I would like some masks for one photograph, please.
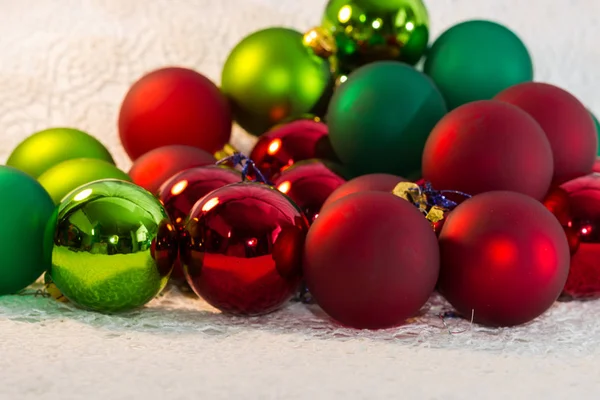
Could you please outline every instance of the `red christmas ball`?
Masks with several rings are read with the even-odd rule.
[[[129,175],[134,183],[155,194],[163,183],[177,173],[189,168],[197,167],[214,164],[216,160],[212,155],[203,150],[194,147],[186,146],[173,145],[155,149],[145,154],[134,162],[129,172]]]
[[[557,187],[553,187],[544,200],[543,203],[546,207],[557,219],[563,228],[568,240],[571,255],[577,251],[580,242],[578,230],[573,225],[573,220],[569,204],[569,195],[563,188]]]
[[[553,171],[552,151],[546,136],[540,126],[528,114],[516,107],[506,103],[488,100],[469,103],[454,110],[445,116],[432,131],[426,143],[423,155],[423,178],[428,181],[438,190],[457,190],[473,195],[489,191],[506,190],[518,192],[529,195],[539,200],[543,199],[550,186]]]
[[[527,82],[509,88],[497,95],[495,99],[515,105],[528,113],[538,122],[546,134],[552,148],[554,164],[554,183],[559,184],[575,178],[592,172],[598,146],[596,128],[593,118],[582,103],[567,91],[552,85],[536,82]]]
[[[528,322],[545,312],[559,296],[565,284],[569,270],[569,247],[563,230],[559,222],[540,202],[519,193],[502,191],[484,193],[468,199],[451,212],[446,220],[439,237],[441,264],[438,289],[460,314],[468,318],[472,315],[475,322],[491,326],[511,326]]]
[[[565,183],[560,187],[567,193],[570,211],[572,218],[572,228],[577,234],[580,244],[571,259],[571,266],[567,282],[564,288],[564,294],[572,298],[588,298],[600,296],[600,175],[594,173]]]
[[[596,157],[593,168],[593,172],[600,173],[600,157]]]
[[[378,191],[391,193],[398,183],[406,181],[404,178],[394,175],[382,173],[377,173],[373,174],[368,174],[352,179],[340,186],[333,192],[331,194],[323,205],[323,208],[348,195],[355,193],[369,191]]]
[[[280,192],[264,184],[245,182],[225,186],[212,192],[196,203],[191,211],[182,235],[181,257],[188,282],[195,292],[213,306],[224,312],[241,315],[258,315],[273,311],[280,307],[296,293],[301,279],[302,252],[309,224],[296,205]]]
[[[306,119],[304,120],[297,120],[275,128],[261,136],[250,154],[250,158],[267,179],[271,179],[287,168],[300,161],[317,158],[334,159],[333,152],[329,140],[327,127],[324,123]]]
[[[221,149],[229,141],[232,127],[232,115],[227,101],[218,88],[206,77],[190,69],[173,67],[156,70],[146,75],[133,84],[123,101],[120,112],[118,124],[121,142],[129,157],[133,160],[156,148],[172,145],[185,145],[200,148],[212,154]]]
[[[324,203],[333,191],[346,182],[342,176],[334,171],[337,166],[331,163],[318,160],[308,160],[298,163],[292,167],[283,171],[275,180],[274,185],[278,190],[287,195],[296,203],[305,214],[311,224],[317,218]]]
[[[378,192],[361,192],[346,196],[325,209],[309,230],[304,253],[304,270],[306,282],[311,294],[324,311],[334,319],[345,325],[356,328],[374,329],[391,327],[399,324],[417,313],[426,302],[434,289],[439,271],[439,255],[436,237],[428,222],[414,205],[390,193]]]

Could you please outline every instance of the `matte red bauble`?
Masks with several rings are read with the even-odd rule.
[[[295,163],[299,161],[318,158],[333,159],[334,155],[329,140],[327,127],[324,123],[311,120],[297,120],[277,127],[262,135],[251,152],[250,157],[266,178],[270,179]]]
[[[162,185],[158,191],[158,198],[163,204],[170,218],[179,232],[183,231],[187,216],[197,201],[214,190],[229,184],[241,182],[241,175],[238,171],[228,167],[221,166],[209,165],[210,166],[199,167],[188,169],[178,173],[173,176]],[[180,261],[175,263],[171,277],[172,282],[181,283],[185,280]]]
[[[565,234],[558,220],[540,202],[519,193],[503,191],[483,193],[468,199],[451,212],[446,219],[439,238],[441,263],[438,289],[455,308],[458,312],[480,324],[491,326],[509,326],[523,324],[536,318],[550,308],[563,289],[569,270],[569,248]]]
[[[215,84],[204,76],[190,69],[172,67],[151,72],[133,84],[122,103],[118,123],[121,142],[129,157],[133,160],[154,149],[170,145],[185,145],[200,148],[212,154],[223,148],[230,138],[232,126],[232,115],[227,101]]]
[[[324,203],[333,191],[347,181],[339,174],[333,171],[336,167],[334,164],[317,160],[308,160],[299,163],[281,173],[275,180],[274,185],[278,190],[287,195],[296,203],[305,214],[311,224],[317,218]]]
[[[540,125],[548,137],[553,152],[554,168],[554,183],[559,184],[592,172],[598,146],[596,128],[593,118],[583,104],[576,98],[565,90],[552,85],[536,82],[529,82],[517,85],[507,89],[496,96],[495,99],[515,105],[531,115]]]
[[[381,192],[361,192],[346,196],[325,209],[311,227],[306,242],[304,257],[304,270],[306,282],[311,294],[324,311],[334,319],[345,325],[356,328],[374,329],[391,327],[401,324],[408,318],[415,315],[426,302],[434,289],[439,271],[439,255],[436,237],[428,222],[413,204],[392,194]]]
[[[377,173],[373,174],[368,174],[350,180],[337,188],[327,199],[323,206],[323,208],[348,195],[359,192],[372,191],[391,192],[399,182],[407,181],[404,178],[394,175],[382,173]]]
[[[423,155],[423,178],[428,181],[438,190],[457,190],[472,195],[495,190],[507,190],[523,193],[542,201],[550,186],[553,171],[552,150],[544,132],[531,116],[514,106],[497,101],[479,101],[464,105],[447,114],[436,126],[431,133],[426,143]]]
[[[212,155],[203,150],[194,147],[174,145],[155,149],[145,154],[134,162],[129,172],[129,175],[134,183],[156,195],[161,185],[175,174],[189,168],[197,167],[214,164],[216,160]]]
[[[280,192],[264,184],[245,182],[225,186],[212,192],[197,203],[191,211],[183,233],[181,257],[188,282],[194,291],[211,305],[224,312],[241,315],[258,315],[276,310],[288,301],[296,292],[300,284],[302,252],[309,224],[296,205]]]
[[[579,240],[579,246],[571,259],[571,268],[564,290],[564,294],[573,298],[587,298],[600,296],[600,175],[595,173],[564,183],[561,187],[568,195],[569,206],[572,217],[572,228],[577,232]]]

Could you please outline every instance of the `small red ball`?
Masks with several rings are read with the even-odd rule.
[[[571,94],[561,88],[548,84],[536,82],[527,82],[509,88],[497,95],[495,99],[517,106],[533,117],[540,125],[548,137],[553,152],[554,168],[554,183],[559,184],[575,178],[592,172],[598,146],[596,128],[593,118],[583,104]]]
[[[458,312],[480,324],[492,326],[512,326],[528,322],[545,312],[559,296],[565,284],[569,270],[569,247],[563,230],[557,219],[539,202],[527,196],[513,192],[488,192],[468,199],[451,212],[447,218],[439,237],[441,264],[438,289],[455,308]]]
[[[186,146],[173,145],[155,149],[145,154],[134,162],[129,172],[129,175],[134,183],[140,186],[154,194],[156,194],[163,183],[177,173],[189,168],[197,167],[214,164],[216,161],[215,157],[203,150],[194,147]]]
[[[447,114],[435,127],[427,140],[423,155],[423,178],[428,181],[438,190],[457,190],[472,195],[495,190],[509,190],[529,195],[539,200],[543,199],[550,186],[552,175],[552,151],[544,132],[531,116],[514,106],[497,101],[479,101],[464,105]]]
[[[323,212],[310,228],[306,243],[304,257],[304,270],[306,282],[311,294],[324,311],[334,319],[345,325],[356,328],[375,329],[391,327],[401,324],[408,318],[415,315],[426,302],[434,289],[439,271],[439,255],[436,237],[429,223],[414,205],[392,194],[381,192],[360,192],[342,198]]]
[[[185,145],[200,148],[212,154],[222,149],[229,140],[232,128],[232,115],[227,101],[216,85],[204,76],[190,69],[172,67],[157,70],[149,73],[133,84],[123,101],[120,112],[118,124],[121,142],[129,157],[133,160],[154,149],[170,145]]]
[[[297,163],[292,167],[283,171],[275,180],[274,185],[277,189],[291,198],[305,214],[311,224],[317,218],[324,203],[333,191],[347,181],[339,174],[333,171],[336,167],[331,163],[325,162],[318,160],[307,160]]]
[[[280,192],[264,184],[245,182],[225,186],[212,192],[197,203],[191,211],[182,236],[181,257],[188,282],[195,292],[213,306],[224,312],[241,315],[259,315],[276,310],[288,301],[296,292],[301,280],[302,252],[309,224],[296,205]]]
[[[323,208],[348,195],[355,193],[369,191],[378,191],[391,193],[398,183],[406,181],[404,178],[394,175],[382,173],[376,173],[374,174],[367,174],[350,180],[339,187],[329,196],[323,206]]]
[[[313,120],[297,120],[275,128],[261,136],[250,154],[250,158],[267,179],[271,179],[287,168],[300,161],[318,158],[333,159],[333,151],[329,142],[327,125]]]
[[[570,208],[569,201],[569,195],[562,187],[553,187],[545,198],[543,203],[550,212],[555,216],[562,227],[567,237],[571,255],[575,254],[578,249],[580,242],[578,230],[573,225],[573,219]]]

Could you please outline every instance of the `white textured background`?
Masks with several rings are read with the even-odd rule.
[[[230,399],[365,398],[466,399],[598,398],[600,394],[600,302],[558,303],[547,315],[524,327],[489,331],[457,320],[446,321],[452,331],[467,331],[451,335],[436,315],[447,307],[435,298],[415,324],[396,329],[376,332],[359,332],[340,328],[328,321],[317,309],[296,304],[271,316],[249,319],[223,317],[199,301],[170,293],[139,312],[113,317],[83,312],[47,299],[30,296],[0,298],[0,399]],[[14,146],[28,134],[47,127],[70,125],[89,131],[110,147],[122,169],[130,166],[117,140],[116,121],[119,105],[129,85],[146,71],[170,64],[195,68],[217,81],[227,53],[244,35],[262,27],[280,25],[306,29],[318,23],[326,0],[0,0],[0,160],[4,161]],[[429,0],[433,37],[454,23],[469,18],[495,19],[514,29],[526,41],[535,60],[537,79],[563,86],[579,97],[586,105],[599,114],[598,82],[600,78],[600,1],[596,0]],[[233,142],[247,148],[249,139],[237,130]]]

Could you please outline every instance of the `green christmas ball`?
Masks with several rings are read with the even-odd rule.
[[[595,124],[596,130],[598,137],[599,144],[600,142],[600,124],[598,120],[594,114],[590,112],[590,116],[591,115],[593,119]],[[597,149],[597,155],[600,156],[600,144]]]
[[[337,48],[336,58],[339,74],[347,74],[359,67],[375,61],[388,60],[394,60],[414,64],[420,60],[427,48],[429,37],[429,20],[426,8],[421,0],[330,0],[326,7],[322,23],[323,27],[331,32],[336,40]]]
[[[50,259],[43,252],[44,229],[55,208],[53,202],[41,185],[34,179],[23,172],[11,167],[0,166],[0,295],[14,294],[35,282],[50,265]]]
[[[317,57],[303,42],[303,35],[299,32],[284,28],[270,28],[256,32],[245,38],[232,50],[225,63],[222,73],[222,91],[230,100],[236,122],[251,134],[260,135],[281,121],[294,116],[308,113],[321,115],[325,109],[335,83],[327,60]]]
[[[388,173],[410,178],[420,177],[422,151],[428,136],[434,126],[445,114],[447,110],[442,96],[430,79],[410,66],[399,62],[384,61],[370,64],[360,68],[351,74],[346,82],[339,87],[332,98],[327,116],[330,141],[335,152],[344,165],[358,175],[373,173]]]
[[[37,132],[30,136],[18,145],[10,155],[6,164],[23,171],[36,178],[52,167],[64,161],[77,158],[90,158],[99,159],[114,164],[113,158],[106,148],[96,139],[90,135],[80,130],[69,128],[53,128]]]
[[[455,25],[446,31],[433,43],[426,56],[424,72],[431,77],[442,93],[450,110],[470,102],[481,100],[488,100],[507,88],[520,83],[533,80],[533,63],[528,50],[518,36],[506,27],[490,21],[472,20]]]
[[[50,221],[46,233],[52,259],[50,273],[51,280],[66,298],[80,307],[99,312],[116,312],[134,309],[142,306],[158,295],[167,283],[177,252],[177,245],[175,229],[160,202],[148,192],[132,183],[116,180],[105,180],[90,183],[73,192],[63,201]]]
[[[80,186],[97,180],[106,179],[118,179],[127,181],[131,181],[129,176],[114,165],[106,161],[98,159],[82,158],[68,160],[58,164],[44,172],[38,179],[42,186],[47,190],[55,204],[59,204],[63,198],[73,190]]]

